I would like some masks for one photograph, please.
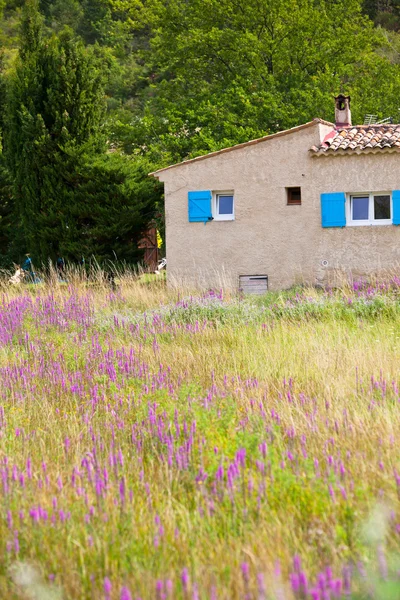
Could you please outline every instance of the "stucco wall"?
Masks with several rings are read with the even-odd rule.
[[[400,227],[386,226],[351,227],[326,229],[321,227],[320,192],[360,192],[389,191],[400,188],[400,154],[382,154],[312,157],[308,150],[312,145],[317,144],[329,129],[325,125],[317,124],[286,135],[162,172],[159,177],[165,184],[166,238],[169,282],[203,286],[230,285],[237,288],[239,275],[268,274],[270,289],[281,289],[297,283],[326,283],[339,271],[357,276],[378,270],[398,267],[400,263]],[[235,221],[213,221],[206,224],[188,222],[188,191],[201,189],[220,190],[234,190],[235,204]],[[287,206],[285,187],[300,186],[302,191],[302,206]],[[328,261],[328,268],[321,265],[323,260]]]

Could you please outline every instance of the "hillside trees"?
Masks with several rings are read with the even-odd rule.
[[[375,24],[380,25],[389,30],[399,31],[400,27],[400,4],[399,0],[364,0],[363,4],[363,8],[366,14],[373,20]]]
[[[123,3],[135,33],[150,30],[149,48],[144,47],[139,51],[145,65],[148,87],[144,89],[143,119],[133,121],[133,139],[151,131],[155,133],[148,144],[169,162],[175,157],[200,153],[298,124],[319,116],[328,120],[333,118],[332,97],[340,91],[352,94],[354,122],[362,123],[366,113],[373,113],[382,118],[392,116],[398,120],[400,81],[400,37],[381,28],[375,28],[365,15],[365,5],[359,0],[316,0],[201,0],[171,0],[167,3],[151,0],[143,4],[129,0]],[[379,10],[396,13],[397,0],[379,4]],[[121,0],[110,0],[113,6],[121,6]],[[122,128],[120,133],[126,136],[127,129]]]
[[[215,149],[270,132],[294,126],[318,116],[331,120],[333,116],[333,96],[342,90],[352,95],[355,121],[362,122],[365,112],[373,112],[385,117],[397,113],[400,84],[399,66],[389,61],[384,52],[386,39],[362,13],[360,1],[302,0],[174,0],[165,3],[154,0],[147,1],[145,12],[137,12],[138,3],[128,0],[137,19],[136,28],[143,28],[145,20],[151,24],[150,49],[142,51],[148,71],[148,86],[141,95],[145,100],[143,114],[140,119],[129,119],[129,115],[120,110],[117,133],[129,149],[129,144],[148,147],[160,158],[169,161]],[[369,101],[377,75],[383,88],[376,88]]]

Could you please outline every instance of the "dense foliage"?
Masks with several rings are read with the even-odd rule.
[[[340,91],[352,94],[354,122],[362,122],[366,113],[398,119],[400,89],[398,7],[395,1],[379,2],[372,0],[196,0],[39,0],[3,0],[0,33],[0,122],[3,150],[0,162],[0,261],[17,260],[28,250],[41,262],[61,254],[75,262],[82,256],[138,261],[140,253],[136,247],[142,231],[162,207],[161,189],[146,174],[157,167],[298,124],[318,116],[330,120],[333,116],[333,95]]]

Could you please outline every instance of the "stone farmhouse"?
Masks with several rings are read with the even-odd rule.
[[[166,243],[169,282],[206,287],[228,284],[247,292],[261,293],[267,290],[283,289],[299,283],[323,285],[334,282],[339,274],[356,278],[400,266],[400,130],[400,126],[388,123],[352,126],[351,121],[350,98],[341,95],[335,98],[335,124],[318,118],[294,128],[244,143],[161,169],[152,174],[165,184]]]

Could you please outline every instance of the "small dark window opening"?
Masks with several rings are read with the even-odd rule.
[[[299,187],[289,187],[291,188],[286,188],[287,192],[287,204],[290,205],[301,205],[301,188]]]

